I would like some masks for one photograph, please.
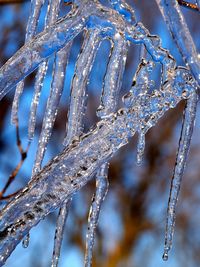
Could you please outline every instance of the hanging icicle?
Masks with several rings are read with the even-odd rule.
[[[39,18],[41,11],[41,9],[43,5],[45,0],[32,0],[31,3],[29,18],[27,25],[26,32],[25,42],[29,42],[34,36],[36,32],[37,27]],[[20,98],[23,92],[24,86],[24,81],[22,81],[17,85],[16,89],[12,107],[11,118],[11,122],[16,125],[18,122],[18,111]]]
[[[56,230],[54,240],[54,245],[53,254],[52,258],[51,267],[57,267],[58,265],[59,258],[60,256],[61,246],[63,238],[65,223],[68,215],[69,209],[71,205],[72,199],[69,199],[68,201],[64,203],[63,207],[59,210],[59,212],[56,224]]]
[[[142,162],[145,149],[145,134],[141,131],[140,130],[139,135],[137,147],[137,164],[140,165],[141,165]]]
[[[85,113],[86,107],[86,101],[87,95],[86,90],[90,72],[91,72],[92,65],[99,47],[101,42],[100,33],[99,29],[97,29],[92,32],[89,31],[85,33],[84,42],[80,54],[77,61],[74,76],[72,81],[70,99],[70,104],[67,123],[66,128],[67,128],[66,132],[67,134],[64,141],[64,146],[68,146],[74,138],[78,137],[81,133],[83,128],[83,118]]]
[[[76,138],[81,134],[83,126],[83,119],[85,112],[86,108],[87,84],[89,76],[91,71],[91,67],[95,58],[99,46],[101,42],[100,33],[98,29],[92,33],[90,31],[85,33],[84,40],[81,50],[81,52],[78,58],[76,66],[74,75],[71,86],[71,103],[69,111],[67,129],[67,135],[64,142],[66,146],[70,144]],[[55,237],[54,246],[54,250],[52,258],[52,267],[57,267],[58,265],[59,258],[65,224],[70,206],[71,206],[71,199],[61,207],[59,213],[57,221]]]
[[[41,166],[45,153],[52,131],[56,117],[61,96],[63,91],[64,85],[65,76],[66,68],[68,62],[69,54],[71,47],[71,43],[65,47],[58,52],[57,52],[55,57],[53,75],[49,97],[47,101],[47,104],[43,120],[42,128],[39,139],[39,143],[37,151],[36,156],[35,162],[33,170],[33,175],[38,172],[41,168]]]
[[[31,104],[30,113],[29,123],[28,132],[29,140],[33,140],[36,124],[36,115],[42,88],[47,71],[48,67],[48,59],[42,62],[39,67],[36,74],[34,88],[34,93]],[[44,30],[48,29],[56,20],[58,16],[59,12],[60,2],[62,0],[49,0],[48,8],[45,20],[45,25]]]
[[[176,211],[176,207],[179,193],[182,179],[187,159],[190,146],[193,130],[195,120],[196,112],[198,97],[194,92],[190,99],[187,100],[187,104],[185,110],[183,122],[179,144],[174,171],[171,183],[170,193],[168,205],[166,226],[165,241],[163,260],[168,260],[168,253],[172,246],[172,242],[175,224]]]
[[[107,68],[106,74],[104,78],[102,94],[101,101],[101,105],[97,111],[98,116],[103,117],[108,116],[116,111],[119,98],[119,94],[121,87],[125,66],[127,55],[127,43],[124,39],[120,34],[116,33],[114,37],[114,41],[112,43],[111,52],[108,63]],[[104,164],[98,171],[96,177],[96,191],[92,201],[88,218],[88,227],[86,237],[85,267],[92,267],[92,255],[95,237],[95,233],[99,218],[99,214],[105,197],[107,193],[109,184],[108,179],[108,164]]]
[[[89,213],[88,220],[88,227],[86,237],[86,244],[85,263],[84,267],[91,267],[92,265],[92,254],[94,243],[95,235],[95,231],[97,226],[99,215],[102,205],[103,202],[107,193],[109,184],[108,181],[108,164],[104,164],[97,173],[96,178],[96,191],[92,199],[92,201]]]
[[[105,77],[103,83],[103,87],[101,99],[101,103],[97,110],[97,115],[102,118],[109,115],[116,110],[119,98],[119,94],[121,87],[125,64],[126,60],[127,50],[127,43],[124,39],[123,33],[116,32],[113,39],[112,44],[111,51],[108,63]]]

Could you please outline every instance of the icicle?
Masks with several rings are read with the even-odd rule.
[[[140,105],[141,107],[145,105],[146,104],[145,97],[143,100],[142,96],[147,94],[148,91],[153,83],[153,81],[150,81],[150,73],[152,72],[154,65],[151,61],[149,62],[147,62],[148,56],[147,51],[144,45],[141,45],[140,52],[140,56],[141,64],[140,64],[136,74],[138,76],[133,79],[136,81],[136,86],[139,87],[141,86],[141,92],[139,93]],[[142,164],[144,154],[145,150],[145,132],[141,129],[139,129],[138,134],[137,153],[137,164],[140,165]],[[134,90],[133,87],[134,87],[133,85],[132,90]],[[140,71],[140,75],[139,73]]]
[[[84,115],[85,108],[86,102],[86,91],[88,78],[93,64],[94,59],[101,41],[99,33],[99,30],[92,32],[87,32],[85,36],[83,45],[81,49],[81,52],[77,61],[76,68],[71,87],[71,97],[69,115],[67,131],[67,136],[65,140],[65,145],[70,144],[75,137],[80,135],[82,127],[82,119]],[[57,267],[59,258],[63,235],[64,228],[71,202],[64,203],[64,204],[60,209],[57,221],[57,231],[55,235],[54,250],[52,261],[52,267]],[[71,125],[70,123],[75,123],[73,122],[77,120],[76,124]]]
[[[144,131],[144,126],[143,122],[146,108],[147,108],[148,94],[154,85],[154,81],[150,81],[150,75],[153,70],[154,66],[154,62],[150,61],[147,62],[145,58],[146,56],[146,52],[142,50],[142,57],[141,62],[137,70],[133,80],[133,84],[131,89],[129,93],[123,97],[124,104],[128,107],[135,106],[137,106],[137,109],[136,109],[139,119],[140,122],[138,126],[138,132],[139,138],[137,148],[137,163],[139,166],[142,162],[143,157],[145,148],[145,135],[146,131]]]
[[[28,233],[24,238],[22,242],[22,244],[23,248],[28,248],[30,239],[30,233]]]
[[[44,0],[32,0],[31,3],[29,18],[27,25],[26,32],[25,42],[29,42],[33,37],[35,34],[38,23],[39,18],[42,6],[43,6],[44,2]],[[18,113],[19,101],[24,88],[24,81],[22,81],[17,85],[16,89],[12,107],[11,117],[11,121],[13,124],[17,124],[18,118]]]
[[[107,177],[108,173],[108,165],[104,164],[100,169],[97,174],[96,177],[96,191],[94,196],[93,197],[88,219],[88,228],[86,238],[86,244],[85,263],[84,267],[91,267],[92,265],[92,254],[94,243],[95,236],[95,232],[97,225],[98,220],[101,207],[108,190],[108,181]]]
[[[103,90],[101,102],[103,102],[97,112],[98,116],[102,117],[107,116],[116,111],[117,106],[118,102],[119,92],[121,88],[122,80],[127,54],[127,42],[121,39],[120,34],[116,33],[113,45],[111,55],[108,62],[107,71],[104,80]],[[98,222],[100,210],[103,202],[108,190],[108,164],[103,164],[98,171],[96,177],[96,191],[91,204],[88,220],[88,228],[86,236],[85,267],[92,267],[92,253],[94,244],[95,234],[96,229]]]
[[[64,145],[66,146],[71,143],[72,140],[77,136],[79,136],[82,131],[82,127],[83,127],[82,123],[83,117],[85,113],[86,98],[87,96],[86,89],[89,76],[93,63],[96,54],[101,41],[99,29],[96,29],[91,32],[87,32],[84,41],[80,54],[77,61],[76,66],[75,73],[72,81],[70,99],[70,104],[68,116],[67,129],[67,135],[64,141]]]
[[[97,115],[102,118],[102,117],[110,115],[110,113],[115,111],[116,110],[119,98],[119,92],[121,87],[124,70],[126,61],[127,53],[127,43],[124,39],[124,37],[122,33],[117,32],[114,36],[113,44],[112,45],[110,57],[109,59],[105,77],[104,79],[101,99],[101,103],[97,110]]]
[[[43,120],[43,123],[41,133],[39,139],[39,143],[37,151],[36,156],[35,162],[33,170],[33,175],[39,171],[41,167],[42,162],[46,149],[49,139],[51,135],[54,123],[56,118],[58,107],[62,93],[64,85],[66,66],[68,61],[70,49],[71,49],[71,43],[65,47],[58,52],[56,54],[54,65],[53,75],[53,79],[51,84],[50,95],[48,99],[46,108]]]
[[[183,56],[184,61],[185,61],[190,68],[192,73],[200,86],[200,76],[199,72],[200,68],[200,59],[199,61],[197,50],[192,37],[190,33],[189,29],[182,13],[179,6],[177,1],[171,0],[156,0],[165,21],[170,30],[180,52]]]
[[[140,132],[139,133],[139,137],[137,147],[137,164],[140,165],[141,165],[142,162],[145,149],[145,135],[142,131]]]
[[[56,225],[56,230],[54,240],[54,247],[53,254],[52,258],[51,267],[57,267],[60,255],[61,246],[64,232],[64,229],[70,206],[71,206],[72,199],[70,199],[66,202],[65,202],[61,209],[60,208],[59,213]]]
[[[48,60],[45,60],[45,61],[41,63],[39,67],[35,78],[34,93],[33,98],[31,104],[30,114],[29,123],[29,127],[28,131],[29,139],[30,140],[33,138],[35,130],[36,122],[36,114],[40,96],[42,87],[43,87],[43,83],[47,72],[48,64]],[[45,29],[48,29],[50,25],[52,25],[56,20],[58,16],[60,3],[60,0],[50,0],[49,2],[47,14],[45,20]]]
[[[187,101],[187,105],[185,111],[179,144],[174,171],[171,183],[170,193],[168,205],[167,216],[166,226],[165,239],[165,244],[164,249],[163,260],[168,260],[168,253],[172,246],[172,241],[174,230],[175,224],[176,208],[181,182],[183,176],[190,145],[195,119],[197,104],[198,98],[196,93],[192,93],[194,94]]]

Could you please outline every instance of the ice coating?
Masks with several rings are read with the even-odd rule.
[[[117,12],[92,1],[85,5],[81,5],[81,8],[69,13],[65,17],[58,19],[56,23],[39,34],[31,41],[23,46],[20,50],[9,59],[0,70],[0,99],[2,99],[18,82],[23,79],[36,68],[43,61],[54,52],[60,49],[69,42],[86,27],[94,29],[100,27],[106,36],[113,36],[115,33],[115,25],[117,25],[118,30],[125,31],[125,38],[131,42],[144,44],[147,50],[155,61],[165,63],[165,68],[170,70],[171,64],[174,61],[167,50],[164,50],[161,46],[161,42],[159,38],[151,35],[141,22],[133,25],[122,19],[122,17]]]
[[[73,194],[85,185],[103,163],[107,162],[119,148],[126,144],[129,138],[134,135],[137,128],[141,122],[135,111],[135,107],[129,109],[125,108],[120,110],[108,118],[97,124],[96,128],[87,134],[82,136],[80,140],[74,142],[45,166],[38,174],[34,176],[27,186],[0,212],[0,256],[0,264],[3,264],[12,251],[24,235],[28,233],[31,227],[35,225],[50,212],[59,207],[63,202],[68,200]],[[172,80],[165,84],[163,90],[160,94],[152,95],[148,98],[144,121],[143,121],[146,131],[153,126],[152,119],[152,115],[157,120],[162,117],[167,110],[175,106],[185,97],[189,97],[197,90],[197,85],[188,72],[187,77],[182,69],[177,69]],[[154,97],[162,104],[161,109],[156,109],[150,100]],[[171,93],[172,88],[176,88]]]
[[[111,1],[114,9],[110,9],[103,6],[97,1],[87,0],[83,1],[74,1],[74,7],[68,15],[57,20],[52,26],[47,28],[22,48],[0,69],[0,98],[7,94],[9,90],[36,68],[54,52],[60,53],[71,44],[73,38],[83,30],[90,32],[90,37],[97,32],[101,32],[101,38],[107,38],[112,40],[116,58],[111,56],[110,60],[113,64],[108,65],[107,72],[114,78],[109,80],[109,76],[105,77],[104,87],[108,97],[102,100],[104,113],[100,114],[102,120],[88,133],[80,137],[81,123],[75,122],[78,117],[84,115],[84,105],[80,105],[81,109],[75,108],[76,112],[71,122],[73,132],[67,142],[68,146],[41,171],[39,166],[29,184],[0,213],[0,264],[3,264],[17,244],[29,231],[36,224],[49,213],[57,208],[62,207],[58,218],[52,266],[57,266],[65,221],[68,209],[65,205],[71,200],[72,195],[84,185],[97,173],[97,180],[96,196],[92,205],[89,220],[89,228],[87,241],[88,249],[86,255],[86,266],[91,266],[93,241],[101,204],[107,190],[107,169],[106,164],[118,149],[127,143],[129,138],[138,132],[140,136],[139,151],[143,153],[144,147],[144,135],[165,113],[168,109],[173,108],[183,99],[192,99],[197,89],[197,85],[186,68],[176,67],[176,63],[168,51],[163,49],[159,37],[151,35],[141,22],[135,22],[134,11],[129,8],[124,1]],[[139,66],[139,71],[136,72],[133,85],[130,91],[124,98],[125,107],[117,112],[115,110],[118,100],[118,92],[120,88],[120,79],[124,61],[120,60],[114,69],[118,55],[123,55],[122,48],[128,42],[139,43],[144,45],[153,61],[161,63],[163,70],[163,77],[161,87],[157,89],[152,86],[147,74],[152,71],[151,62],[147,62]],[[46,146],[51,133],[57,110],[60,95],[59,93],[49,97],[46,113],[50,112],[50,121],[45,119],[43,145]],[[79,79],[74,81],[74,88],[84,89],[86,79]],[[91,67],[88,63],[84,76],[88,77]],[[187,119],[186,124],[189,128],[191,120]],[[110,109],[107,103],[114,103]],[[94,46],[94,54],[99,46]],[[78,68],[81,74],[81,62]],[[85,97],[81,93],[80,101]],[[72,110],[77,105],[75,100]],[[58,65],[62,60],[61,58],[57,61]],[[57,89],[53,85],[52,92]],[[80,57],[84,58],[85,51]],[[139,72],[143,73],[144,80]],[[77,133],[74,128],[79,129]],[[74,93],[76,97],[77,89]],[[86,41],[85,46],[89,45]]]
[[[141,61],[136,72],[135,76],[133,80],[132,87],[130,91],[127,95],[125,95],[123,99],[124,103],[127,107],[133,106],[136,101],[139,108],[138,113],[144,109],[145,109],[146,102],[146,98],[147,98],[150,91],[154,86],[154,81],[150,79],[150,75],[152,72],[154,67],[154,63],[151,61],[146,61],[145,57],[144,56],[145,50],[144,52]],[[142,124],[137,129],[138,133],[137,156],[137,163],[139,166],[142,162],[145,148],[145,135],[146,133],[144,129]]]
[[[118,14],[121,14],[125,19],[131,23],[135,23],[136,21],[135,14],[133,8],[130,7],[126,2],[127,1],[121,0],[109,0],[109,1],[114,9],[120,13]]]

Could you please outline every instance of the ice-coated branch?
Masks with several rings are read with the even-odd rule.
[[[35,225],[49,213],[59,207],[72,197],[72,195],[82,188],[93,176],[101,165],[108,161],[119,148],[127,144],[129,138],[134,135],[135,131],[138,127],[138,124],[145,123],[146,131],[169,109],[176,106],[183,98],[188,98],[196,91],[197,87],[195,82],[187,71],[179,68],[174,73],[172,80],[165,84],[163,89],[149,96],[145,110],[143,111],[142,118],[138,116],[137,111],[138,107],[122,109],[108,118],[99,122],[95,128],[85,135],[82,136],[79,141],[75,141],[68,147],[45,166],[39,173],[35,175],[29,183],[0,213],[0,267],[4,263],[13,250],[20,241],[28,232]],[[159,103],[159,108],[155,109],[155,101],[157,99],[157,106]]]
[[[63,18],[58,20],[53,26],[45,30],[41,33],[36,36],[33,40],[26,44],[20,49],[16,52],[14,56],[10,58],[7,62],[0,70],[0,99],[2,99],[19,81],[23,79],[29,74],[34,71],[43,60],[51,55],[52,53],[57,51],[63,47],[67,43],[71,41],[83,28],[86,20],[88,16],[88,12],[86,10],[85,14],[77,12],[68,15]]]
[[[94,2],[89,2],[88,5],[81,6],[82,8],[74,9],[67,15],[64,18],[58,19],[56,23],[39,34],[24,46],[4,64],[0,70],[0,99],[2,99],[19,81],[23,79],[35,69],[39,66],[38,65],[53,53],[59,50],[77,36],[85,27],[92,28],[100,28],[108,36],[113,36],[115,33],[115,26],[118,25],[118,30],[125,31],[125,37],[126,39],[135,43],[143,43],[154,60],[160,62],[164,61],[167,69],[173,61],[168,52],[161,47],[161,43],[159,38],[151,35],[141,22],[133,25],[123,19],[119,13]]]
[[[192,37],[188,28],[187,24],[181,11],[177,1],[175,0],[156,0],[157,3],[160,9],[164,19],[166,22],[174,39],[176,44],[186,63],[189,67],[192,73],[200,86],[200,60]]]
[[[163,257],[164,261],[168,259],[168,253],[172,246],[172,242],[175,224],[176,211],[176,207],[182,179],[184,172],[188,155],[191,140],[195,121],[198,97],[195,91],[187,101],[187,104],[184,113],[183,123],[181,133],[179,144],[174,171],[171,183],[170,193],[168,205],[167,216],[166,228],[165,239],[165,244]]]

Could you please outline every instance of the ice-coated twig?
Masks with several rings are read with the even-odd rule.
[[[56,224],[56,230],[54,240],[54,245],[53,254],[52,258],[51,267],[57,267],[60,255],[62,240],[63,240],[64,228],[66,220],[68,215],[69,209],[71,205],[72,199],[69,198],[60,209],[59,212]]]
[[[39,173],[34,176],[26,187],[16,195],[16,197],[3,208],[0,213],[0,265],[2,265],[22,238],[29,232],[31,228],[35,225],[49,213],[59,207],[88,182],[93,176],[101,165],[108,161],[119,148],[127,144],[129,138],[134,135],[137,128],[142,122],[146,131],[152,127],[156,121],[164,115],[167,110],[174,107],[184,98],[190,98],[193,93],[197,91],[197,85],[187,70],[178,67],[174,72],[174,76],[165,84],[161,91],[153,92],[149,97],[146,107],[143,111],[142,118],[137,115],[137,105],[132,108],[125,108],[120,110],[116,113],[98,123],[96,127],[88,133],[82,136],[79,141],[75,141],[68,147],[45,166]],[[156,99],[160,107],[156,110],[154,104]]]
[[[79,137],[82,131],[82,122],[84,115],[86,107],[86,100],[87,94],[86,92],[88,79],[90,74],[94,59],[101,41],[100,35],[100,31],[98,29],[92,32],[86,31],[84,38],[84,42],[82,46],[81,51],[76,64],[75,73],[72,81],[71,90],[71,97],[69,115],[68,114],[67,134],[64,143],[69,145],[74,139]],[[70,206],[71,201],[67,201],[60,209],[57,221],[53,256],[52,261],[52,267],[57,267],[58,263],[62,241],[62,234],[64,231],[65,224]]]
[[[36,32],[37,27],[40,14],[42,6],[43,6],[45,0],[32,0],[31,3],[30,12],[26,30],[26,33],[25,42],[29,42],[32,39]],[[13,124],[17,124],[18,119],[18,115],[19,101],[24,88],[24,81],[22,81],[17,85],[13,102],[12,107],[11,117],[11,121]]]
[[[41,165],[45,154],[46,148],[50,138],[56,117],[58,108],[64,85],[65,76],[67,61],[68,63],[69,54],[71,47],[71,43],[65,47],[60,50],[60,51],[56,53],[54,64],[53,76],[51,86],[50,94],[48,99],[46,108],[43,120],[42,128],[39,139],[39,144],[37,150],[36,157],[33,170],[33,175],[41,169]]]
[[[97,226],[99,215],[102,205],[102,204],[107,193],[109,184],[108,179],[108,164],[103,164],[98,171],[96,177],[96,191],[92,199],[92,202],[90,208],[88,219],[88,227],[86,237],[86,244],[85,263],[84,267],[91,267],[92,265],[92,255],[95,237],[95,231]]]
[[[152,36],[142,23],[138,22],[137,24],[133,25],[122,19],[121,15],[116,12],[97,3],[92,1],[87,5],[81,5],[81,8],[75,9],[63,18],[58,19],[56,23],[36,36],[33,40],[25,45],[14,55],[8,60],[0,70],[0,99],[2,99],[18,82],[23,79],[35,69],[43,61],[53,53],[59,50],[70,41],[86,27],[91,28],[101,28],[107,36],[113,36],[115,33],[114,27],[116,24],[123,33],[125,29],[125,38],[131,42],[144,44],[147,50],[155,61],[165,64],[165,69],[170,71],[171,66],[174,62],[168,51],[162,48],[160,38],[156,36]]]
[[[29,124],[28,131],[28,135],[30,140],[33,138],[35,130],[36,122],[36,114],[40,96],[42,87],[43,87],[43,83],[47,72],[48,66],[48,59],[45,59],[39,67],[36,74],[34,88],[34,93],[31,104],[30,113]],[[56,20],[58,16],[59,11],[60,3],[61,0],[49,0],[48,9],[46,14],[45,23],[45,29],[49,28]]]
[[[74,76],[72,81],[70,97],[70,104],[68,116],[67,129],[67,134],[64,141],[64,145],[66,146],[70,144],[74,138],[78,137],[82,131],[83,127],[82,121],[85,113],[86,105],[86,100],[87,94],[86,90],[90,72],[99,46],[101,42],[100,33],[99,29],[92,31],[87,31],[85,35],[84,42],[79,56],[76,65]]]
[[[86,10],[85,16],[76,12],[72,14],[71,13],[67,14],[64,18],[58,20],[54,25],[40,33],[31,41],[26,44],[13,55],[4,65],[0,70],[0,100],[20,81],[26,77],[29,74],[34,71],[42,61],[53,53],[59,50],[66,44],[70,42],[84,27],[86,18],[88,17],[88,13]]]
[[[200,86],[200,60],[192,37],[188,28],[187,24],[181,11],[177,1],[175,0],[156,0],[157,3],[160,9],[164,19],[166,22],[168,26],[180,52],[195,78]]]
[[[195,91],[187,101],[187,104],[184,113],[183,123],[181,133],[179,144],[174,171],[171,183],[170,193],[169,198],[167,214],[166,228],[165,237],[165,244],[164,249],[163,260],[168,260],[168,253],[172,246],[172,242],[175,224],[176,211],[176,207],[179,193],[182,179],[184,172],[185,168],[191,141],[195,120],[198,97]]]
[[[82,136],[79,141],[74,142],[45,166],[39,173],[34,176],[26,187],[16,195],[17,196],[0,211],[0,265],[2,265],[22,238],[30,231],[30,229],[51,212],[62,205],[66,201],[76,192],[82,188],[93,176],[101,165],[110,160],[114,153],[127,143],[129,138],[133,136],[139,124],[144,122],[144,127],[146,127],[146,131],[152,127],[154,122],[163,116],[166,111],[174,107],[184,98],[189,98],[197,89],[196,83],[190,75],[190,73],[178,68],[174,73],[172,80],[166,83],[160,94],[153,93],[149,96],[149,100],[143,114],[143,121],[138,116],[135,107],[129,109],[125,108],[120,110],[116,113],[98,123],[96,127],[88,133]],[[155,110],[152,100],[152,98],[157,98],[161,108]]]

